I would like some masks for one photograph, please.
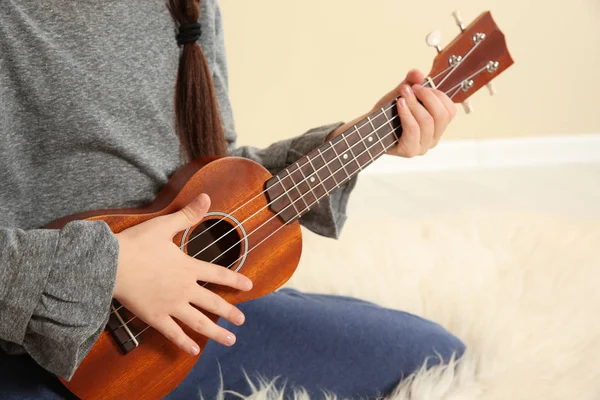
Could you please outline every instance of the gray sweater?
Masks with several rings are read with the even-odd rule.
[[[43,368],[69,379],[107,323],[114,283],[119,244],[105,222],[75,221],[58,230],[41,229],[48,223],[60,217],[81,211],[108,208],[138,207],[152,200],[171,175],[183,164],[179,144],[174,132],[172,101],[179,51],[174,38],[173,24],[163,0],[82,1],[78,0],[1,0],[0,5],[0,348],[10,354],[29,353]],[[236,136],[227,90],[227,74],[221,17],[215,0],[202,0],[203,35],[200,41],[212,72],[231,154],[256,160],[272,172],[277,172],[319,145],[338,124],[315,129],[303,135],[276,143],[265,149],[235,146]],[[325,236],[337,237],[344,221],[347,198],[356,181],[352,181],[302,218],[301,222],[310,229]]]

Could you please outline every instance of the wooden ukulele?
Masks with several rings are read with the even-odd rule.
[[[206,286],[230,303],[235,304],[269,294],[279,288],[291,277],[300,259],[302,242],[298,219],[314,205],[378,158],[397,143],[402,131],[396,109],[396,100],[384,107],[373,112],[347,131],[313,151],[274,176],[258,164],[250,160],[232,157],[197,159],[178,170],[153,202],[142,208],[132,209],[90,211],[66,217],[51,223],[47,228],[59,228],[73,220],[104,220],[115,233],[155,217],[177,211],[203,192],[212,198],[211,210],[200,224],[176,235],[173,241],[188,255],[235,270],[251,278],[255,285],[249,293],[210,284]],[[71,392],[83,399],[158,399],[168,394],[182,381],[197,361],[197,357],[186,354],[160,334],[113,301],[109,323],[70,381],[61,380]],[[426,41],[439,51],[425,84],[446,92],[455,102],[462,102],[514,63],[506,47],[504,37],[489,12],[482,14],[466,28],[455,14],[462,33],[443,50],[439,46],[439,34],[430,34]],[[183,324],[185,332],[204,349],[207,339]],[[215,322],[219,317],[208,315]]]

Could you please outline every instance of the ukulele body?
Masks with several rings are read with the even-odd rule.
[[[86,212],[62,218],[50,224],[47,228],[59,228],[73,220],[104,220],[115,233],[155,217],[177,211],[185,206],[201,193],[207,193],[211,199],[210,211],[201,223],[175,236],[173,242],[191,257],[204,248],[209,247],[195,258],[210,261],[229,248],[233,249],[215,263],[228,266],[233,262],[232,270],[237,270],[250,278],[254,284],[252,291],[244,292],[211,284],[205,286],[234,305],[268,294],[280,287],[291,277],[299,262],[302,246],[301,231],[297,220],[286,225],[268,206],[269,201],[263,192],[265,183],[272,175],[263,167],[248,159],[232,157],[199,159],[191,162],[176,172],[153,202],[144,207],[136,209],[106,210]],[[70,391],[82,399],[160,399],[174,389],[187,375],[202,354],[208,339],[180,323],[185,332],[201,346],[200,356],[191,356],[181,350],[154,329],[147,329],[138,338],[140,344],[125,354],[109,328],[104,330],[70,381],[60,380]],[[134,336],[148,326],[143,321],[136,319],[126,325]],[[185,243],[217,222],[212,228],[185,245]],[[219,318],[215,315],[207,314],[214,322]],[[225,236],[215,244],[210,245],[221,236]],[[178,268],[175,264],[164,268]]]

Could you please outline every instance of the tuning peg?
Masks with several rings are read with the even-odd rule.
[[[486,86],[488,89],[490,95],[493,96],[497,93],[493,84],[491,83],[493,82],[490,82],[486,84]]]
[[[471,102],[469,100],[465,100],[462,104],[463,107],[466,114],[471,114],[473,110]]]
[[[426,40],[427,45],[436,49],[439,54],[442,50],[440,46],[441,42],[441,32],[437,31],[433,31],[427,35]]]
[[[454,18],[456,23],[462,32],[463,31],[465,30],[465,26],[459,11],[457,10],[455,10],[452,14],[452,15]]]

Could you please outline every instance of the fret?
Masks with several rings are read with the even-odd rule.
[[[374,142],[371,148],[373,154],[378,155],[385,151],[385,147],[380,139],[390,133],[390,128],[387,124],[388,119],[385,114],[385,109],[382,108],[380,112],[370,118],[370,123],[372,127],[376,127],[376,135],[374,138]]]
[[[343,139],[348,147],[348,148],[360,171],[362,171],[362,167],[359,162],[357,158],[352,149],[352,147],[348,141],[346,135],[347,134],[342,134]],[[355,132],[359,133],[358,132],[358,131]],[[356,130],[356,126],[355,129]]]
[[[337,186],[340,186],[340,182],[342,182],[348,175],[342,167],[343,165],[340,159],[336,155],[331,145],[326,147],[322,147],[322,153],[327,163],[328,167],[332,174],[332,176]]]
[[[382,123],[380,128],[383,132],[382,131],[380,135],[378,135],[378,142],[377,142],[380,147],[380,149],[377,154],[384,154],[388,150],[386,145],[384,144],[383,139],[386,137],[390,136],[391,131],[392,133],[391,127],[389,124],[389,119],[386,117],[385,110],[383,110],[382,117],[385,121],[385,123]],[[390,128],[390,130],[387,129]]]
[[[349,178],[351,176],[346,169],[346,167],[342,161],[341,161],[338,153],[335,148],[334,144],[330,141],[330,147],[333,151],[335,154],[337,159],[340,163],[341,166],[346,174],[346,176]],[[346,154],[346,158],[348,158],[347,156]]]
[[[291,181],[293,185],[293,188],[295,188],[297,193],[299,194],[299,197],[295,200],[301,199],[302,201],[305,205],[307,211],[310,210],[310,207],[306,201],[301,191],[300,191],[298,186],[290,173],[289,168],[286,168],[285,172],[286,171],[288,175],[288,177]]]
[[[378,143],[376,147],[376,154],[380,154],[386,151],[397,139],[396,132],[400,125],[399,119],[396,108],[392,106],[388,109],[381,109],[382,112],[378,115],[372,118],[373,123],[375,126],[379,126],[377,133],[378,133]]]
[[[316,203],[320,197],[318,193],[323,191],[320,186],[316,184],[318,176],[315,172],[311,165],[307,160],[307,156],[303,156],[300,160],[296,161],[295,166],[296,164],[296,176],[300,173],[300,178],[301,180],[299,186],[309,201],[310,204]],[[312,195],[313,199],[312,201],[310,197]]]
[[[302,170],[302,167],[298,167],[297,170],[301,173],[302,177],[302,181],[301,182],[306,184],[306,185],[310,191],[314,198],[314,201],[310,201],[311,205],[315,205],[314,204],[319,202],[320,197],[315,194],[311,185],[316,179],[314,177],[308,178],[307,177]],[[311,176],[311,174],[308,175]]]
[[[372,155],[370,150],[374,140],[373,136],[375,136],[376,129],[374,126],[372,121],[370,117],[367,117],[369,123],[373,131],[373,133],[372,133],[365,138],[365,141],[363,141],[363,146],[364,144],[367,153],[371,160],[371,162],[374,162],[375,160]]]
[[[350,176],[352,176],[360,171],[360,166],[358,162],[354,157],[348,145],[344,135],[339,135],[341,136],[335,138],[333,146],[342,159],[344,166],[348,172]]]
[[[324,196],[328,195],[330,191],[325,185],[323,180],[322,175],[326,176],[326,172],[323,167],[324,166],[315,166],[312,159],[311,155],[310,154],[306,156],[306,157],[312,168],[315,171],[314,174],[317,178],[323,190],[323,192],[319,197],[319,199]]]
[[[320,148],[317,149],[317,150],[323,162],[330,174],[330,176],[333,180],[335,183],[336,187],[339,187],[339,184],[335,178],[335,176],[331,169],[329,165],[329,162],[324,158],[323,153],[322,153]]]
[[[399,115],[397,113],[396,102],[393,107],[385,113],[385,114],[390,131],[397,141],[401,135],[401,124]]]
[[[392,128],[390,134],[391,132],[397,141],[399,138],[399,136],[396,130],[392,124],[392,121],[388,120],[388,125]],[[387,134],[389,135],[384,136],[387,137],[392,135]]]
[[[385,147],[387,149],[391,148],[393,144],[395,144],[399,139],[400,134],[401,136],[401,130],[396,129],[396,128],[392,122],[398,120],[399,122],[399,117],[394,120],[388,120],[388,125],[391,129],[390,133],[386,135],[381,137],[381,142]],[[400,125],[398,122],[397,126],[400,127]]]
[[[307,155],[309,162],[315,172],[316,179],[319,179],[320,185],[315,186],[315,191],[316,190],[318,194],[325,195],[332,191],[336,187],[335,183],[331,174],[326,167],[326,162],[323,157],[319,157],[320,149],[317,149]]]
[[[391,123],[395,116],[392,113],[394,112],[391,110],[387,110],[372,120],[380,126],[379,133],[379,137],[382,138],[389,135],[394,131],[394,127]]]
[[[281,179],[277,174],[276,176],[283,189],[283,191],[286,195],[290,201],[290,203],[293,207],[295,211],[298,216],[301,215],[301,214],[297,208],[295,202],[290,195],[289,190],[286,188]]]
[[[375,139],[378,139],[376,129],[373,125],[369,123],[369,118],[366,118],[361,121],[357,130],[357,136],[361,139],[356,142],[355,146],[359,161],[363,167],[367,166],[375,159],[370,152],[371,143],[375,142]]]

